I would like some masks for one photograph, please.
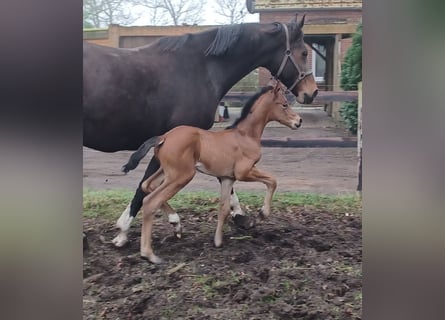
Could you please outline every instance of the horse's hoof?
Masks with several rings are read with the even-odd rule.
[[[170,223],[174,230],[174,232],[173,232],[176,238],[181,239],[182,237],[182,225],[180,223],[174,222],[170,222]]]
[[[214,246],[217,248],[221,248],[223,246],[223,242],[222,240],[218,241],[219,240],[214,240]]]
[[[234,215],[232,219],[236,227],[247,230],[252,228],[255,227],[256,223],[255,219],[242,215]]]
[[[267,215],[264,214],[263,209],[260,209],[258,212],[258,218],[262,221],[266,219]]]
[[[128,238],[125,236],[121,234],[117,235],[112,241],[113,244],[117,247],[122,247],[128,242]]]
[[[89,248],[88,240],[86,235],[87,234],[83,233],[83,250],[85,250]]]
[[[147,256],[140,255],[141,259],[148,261],[154,264],[162,264],[164,262],[163,259],[162,259],[157,256],[153,254],[152,254],[147,257]]]

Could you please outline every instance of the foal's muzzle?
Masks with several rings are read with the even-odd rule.
[[[300,117],[299,121],[298,121],[294,124],[295,128],[299,128],[300,127],[302,123],[302,119]]]

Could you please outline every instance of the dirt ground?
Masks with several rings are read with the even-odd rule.
[[[262,158],[257,166],[275,175],[278,181],[277,191],[314,192],[318,193],[331,194],[351,193],[355,192],[357,184],[357,150],[353,147],[335,147],[342,142],[350,142],[356,140],[343,129],[337,126],[321,109],[314,108],[309,110],[299,110],[300,115],[303,119],[303,126],[298,130],[294,131],[275,123],[271,123],[265,130],[263,136],[264,140],[280,142],[287,141],[306,141],[322,140],[331,147],[323,148],[315,147],[295,148],[273,147],[263,147],[262,152]],[[152,155],[152,151],[144,158],[136,169],[125,175],[120,171],[122,166],[127,162],[132,152],[126,151],[111,153],[103,153],[87,148],[83,148],[83,158],[84,164],[83,177],[84,187],[92,189],[124,189],[135,190]],[[198,173],[192,182],[183,189],[184,191],[207,190],[219,192],[219,185],[215,178]],[[234,185],[237,189],[244,190],[265,191],[264,184],[238,182]],[[227,123],[214,125],[214,130],[223,130]],[[231,111],[231,119],[237,116],[236,111]]]
[[[161,265],[153,265],[139,257],[140,226],[130,228],[130,242],[125,248],[117,249],[109,241],[117,234],[111,222],[98,219],[85,219],[84,226],[90,244],[84,252],[84,319],[225,319],[237,320],[256,319],[260,320],[281,319],[361,319],[361,218],[359,214],[336,214],[312,211],[301,208],[290,208],[285,212],[273,211],[270,219],[249,230],[240,230],[229,224],[225,231],[223,248],[215,248],[212,243],[218,213],[212,212],[206,215],[182,211],[185,232],[182,239],[176,239],[164,217],[157,217],[154,228],[153,245],[156,253],[166,261]]]
[[[231,222],[225,227],[223,248],[214,248],[213,243],[217,214],[214,210],[205,215],[194,212],[193,208],[178,212],[182,218],[184,229],[183,239],[175,239],[165,217],[155,219],[153,246],[157,255],[166,261],[161,265],[153,265],[139,258],[140,222],[135,222],[130,230],[128,246],[118,249],[110,241],[116,234],[114,222],[100,218],[84,218],[84,230],[88,238],[88,246],[84,251],[84,319],[221,319],[228,320],[311,319],[361,319],[361,214],[354,212],[331,213],[303,207],[290,207],[280,211],[273,209],[269,219],[249,230],[238,229]],[[263,157],[258,166],[275,174],[278,181],[278,191],[318,192],[328,194],[355,193],[357,181],[357,161],[355,148],[272,148],[263,148]],[[120,173],[120,168],[127,160],[130,152],[107,154],[84,148],[84,187],[94,189],[135,189],[150,157],[134,171],[125,176]],[[269,126],[262,137],[273,140],[306,139],[346,140],[352,138],[343,130],[335,126],[320,112],[315,110],[302,117],[305,125],[301,130],[294,131],[278,126]],[[207,190],[218,191],[218,184],[214,178],[198,174],[185,190]],[[252,183],[236,183],[237,189],[265,191],[263,185]]]

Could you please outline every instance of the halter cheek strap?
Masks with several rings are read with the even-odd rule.
[[[296,62],[292,54],[290,47],[290,41],[289,32],[286,24],[281,23],[282,26],[285,31],[286,41],[286,50],[283,59],[279,68],[277,72],[274,76],[274,78],[278,79],[285,67],[285,66],[289,59],[296,69],[298,73],[298,75],[293,83],[287,90],[292,91],[298,83],[306,77],[313,73],[311,72],[313,71],[305,71],[307,72],[302,71]]]

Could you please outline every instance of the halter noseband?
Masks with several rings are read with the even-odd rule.
[[[293,84],[289,87],[288,88],[289,91],[292,91],[298,83],[306,77],[313,73],[311,72],[313,71],[306,72],[302,72],[299,67],[294,58],[291,54],[292,53],[290,47],[289,31],[288,30],[287,25],[280,23],[284,29],[285,30],[286,42],[286,51],[280,66],[277,72],[273,77],[277,79],[281,74],[288,60],[290,60],[298,72],[298,75]]]

